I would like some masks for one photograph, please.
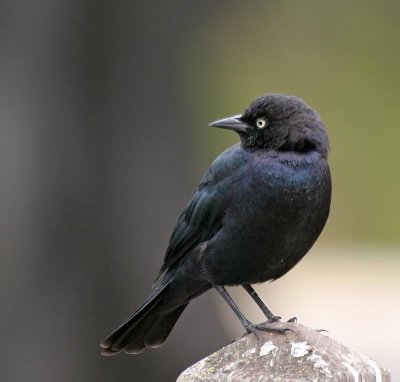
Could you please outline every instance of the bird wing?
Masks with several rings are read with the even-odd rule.
[[[179,218],[171,237],[165,256],[164,261],[157,279],[174,264],[180,260],[189,252],[204,242],[208,240],[218,231],[221,226],[224,214],[232,199],[233,193],[233,185],[236,179],[240,178],[240,169],[247,161],[246,156],[236,144],[221,154],[213,163],[206,173],[197,191]]]

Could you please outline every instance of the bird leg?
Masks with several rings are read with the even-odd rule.
[[[267,318],[269,323],[270,322],[275,322],[280,321],[281,317],[277,316],[274,315],[264,303],[258,295],[256,291],[254,289],[250,284],[244,284],[243,287],[246,291],[249,294],[259,307]]]
[[[236,315],[246,330],[246,331],[251,332],[251,331],[250,327],[254,325],[242,314],[238,307],[228,293],[224,287],[219,285],[214,285],[214,288],[218,291],[225,301],[233,311]]]
[[[245,329],[249,333],[254,333],[254,334],[258,340],[261,340],[260,331],[274,332],[282,334],[288,329],[282,328],[277,328],[271,325],[274,323],[270,321],[260,324],[256,325],[250,322],[241,312],[238,307],[228,293],[224,287],[219,285],[214,285],[214,288],[218,291],[225,301],[233,311],[236,315]]]

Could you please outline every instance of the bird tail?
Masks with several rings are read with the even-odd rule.
[[[186,307],[187,303],[171,311],[166,312],[159,309],[168,290],[170,285],[167,283],[153,293],[139,309],[123,324],[106,338],[101,344],[101,354],[107,356],[115,355],[123,350],[127,353],[132,354],[136,354],[140,353],[147,347],[159,347],[164,343],[176,322]]]

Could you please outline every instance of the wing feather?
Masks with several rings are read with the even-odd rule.
[[[202,181],[197,191],[179,218],[171,237],[158,278],[180,260],[189,252],[211,238],[219,229],[222,224],[224,214],[232,199],[233,192],[232,188],[235,182],[240,176],[240,169],[247,161],[241,149],[237,146],[234,146],[220,155],[209,168]]]

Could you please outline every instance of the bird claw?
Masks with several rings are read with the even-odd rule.
[[[291,318],[286,322],[291,323],[296,323],[297,321],[297,317],[293,317]]]
[[[262,339],[260,335],[260,330],[256,327],[258,326],[251,324],[253,325],[249,325],[246,329],[247,333],[253,333],[259,343],[260,341],[261,343]]]
[[[285,323],[281,323],[279,318],[276,315],[276,319],[275,321],[269,320],[265,322],[258,324],[251,324],[247,325],[246,330],[249,333],[253,333],[259,342],[263,339],[260,332],[266,332],[280,334],[285,334],[287,330],[288,331],[293,331],[293,329],[284,326]],[[275,324],[278,323],[278,325]]]
[[[290,327],[285,327],[285,323],[283,323],[279,321],[269,322],[271,321],[267,321],[260,324],[255,325],[257,329],[261,331],[274,333],[281,334],[285,334],[287,330],[288,331],[293,331]],[[278,325],[275,324],[277,323]]]
[[[283,318],[279,316],[273,316],[269,318],[267,322],[270,323],[278,322]]]

